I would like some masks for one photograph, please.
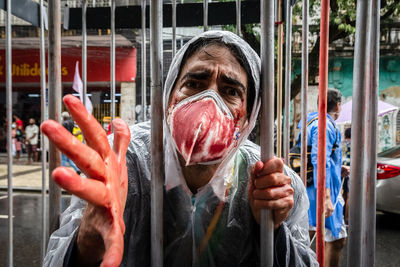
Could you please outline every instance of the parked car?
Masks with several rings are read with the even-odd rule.
[[[396,146],[388,150],[382,152],[378,154],[377,163],[377,172],[376,195],[376,200],[377,210],[385,212],[400,214],[400,146]]]

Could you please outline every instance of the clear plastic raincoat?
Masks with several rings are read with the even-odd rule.
[[[248,124],[241,131],[237,146],[226,155],[208,184],[200,188],[195,195],[189,190],[182,173],[176,149],[168,127],[166,117],[164,117],[164,154],[165,176],[163,219],[164,223],[164,266],[258,266],[260,257],[259,242],[259,226],[253,217],[248,200],[249,168],[260,159],[260,148],[246,139],[254,126],[260,104],[259,93],[260,59],[247,43],[233,33],[221,31],[208,31],[188,42],[177,54],[172,62],[164,87],[164,115],[166,112],[169,98],[179,71],[183,55],[193,41],[199,38],[217,38],[226,43],[235,44],[243,53],[250,66],[252,76],[255,86],[255,98]],[[126,228],[124,239],[124,254],[121,266],[150,266],[151,259],[150,224],[150,122],[144,122],[131,127],[131,142],[126,156],[128,171],[128,194],[124,217]],[[291,177],[294,190],[294,206],[288,218],[275,233],[275,257],[274,261],[276,266],[317,266],[314,252],[309,248],[308,224],[307,213],[309,205],[306,191],[299,177],[291,170],[285,166],[285,173]],[[60,229],[54,232],[50,239],[44,266],[67,266],[73,248],[85,203],[73,196],[70,207],[62,214]]]

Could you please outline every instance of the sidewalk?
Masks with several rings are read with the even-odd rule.
[[[34,162],[27,166],[27,155],[23,154],[20,159],[18,164],[14,158],[12,167],[13,179],[12,178],[13,189],[17,190],[42,191],[42,169],[41,162]],[[0,190],[6,190],[8,187],[7,153],[0,153]],[[47,164],[46,177],[46,184],[48,188],[48,181],[49,177],[48,170],[48,166]]]

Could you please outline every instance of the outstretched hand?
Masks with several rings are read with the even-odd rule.
[[[88,203],[83,216],[77,239],[78,262],[85,266],[96,265],[101,261],[101,266],[119,266],[122,259],[124,247],[123,236],[125,229],[123,215],[127,194],[127,179],[126,154],[130,139],[130,132],[125,122],[120,119],[113,120],[114,137],[113,150],[109,144],[105,131],[92,115],[88,113],[80,100],[70,94],[63,98],[64,103],[84,134],[86,144],[82,143],[57,122],[49,120],[42,123],[41,130],[58,149],[74,162],[78,167],[88,178],[81,177],[71,169],[64,167],[58,167],[53,171],[52,176],[55,182],[62,188],[84,200]]]
[[[287,217],[294,203],[293,196],[294,191],[291,185],[291,178],[285,175],[283,171],[284,169],[283,161],[281,159],[274,157],[266,162],[258,161],[252,168],[248,196],[251,209],[254,217],[257,222],[260,223],[260,213],[262,209],[270,209],[273,213],[274,227],[275,231]]]

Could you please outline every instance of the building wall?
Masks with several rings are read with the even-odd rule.
[[[330,58],[329,63],[328,83],[328,87],[338,89],[342,92],[344,99],[351,97],[353,92],[353,70],[354,60],[351,58]],[[381,97],[385,98],[392,95],[400,96],[400,92],[396,92],[400,90],[400,56],[381,56],[379,63],[379,92]],[[301,61],[297,59],[294,63],[294,67],[293,76],[301,73]],[[396,105],[400,106],[400,102]],[[390,92],[394,90],[394,93]]]

